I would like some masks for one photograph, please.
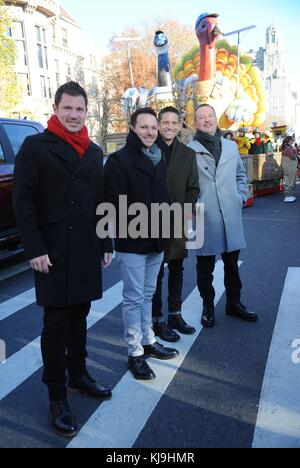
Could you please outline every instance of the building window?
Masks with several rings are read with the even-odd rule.
[[[40,76],[41,94],[42,98],[48,99],[49,98],[51,99],[52,97],[51,82],[49,77],[41,76]]]
[[[72,80],[71,72],[71,68],[70,64],[66,64],[66,82],[68,82]]]
[[[47,98],[46,82],[46,78],[43,76],[40,77],[41,89],[41,95],[43,98]]]
[[[50,100],[52,98],[51,83],[50,79],[48,76],[47,80],[48,96]]]
[[[59,88],[60,84],[60,74],[59,61],[57,58],[55,61],[56,78],[56,87]]]
[[[92,77],[91,88],[91,94],[93,97],[97,97],[98,93],[98,81],[96,77],[94,76]]]
[[[53,22],[51,26],[52,36],[52,40],[55,44],[56,42],[56,24],[54,23]]]
[[[47,98],[46,80],[47,79],[43,76],[42,76],[40,77],[41,89],[41,94],[42,98]]]
[[[63,47],[68,48],[68,33],[67,29],[63,28],[62,31],[62,37],[63,43]]]
[[[11,26],[8,30],[8,36],[14,39],[16,45],[17,53],[16,63],[14,63],[18,66],[27,66],[28,64],[25,37],[24,26],[23,22],[17,21],[13,21]]]
[[[18,73],[18,82],[21,88],[22,95],[25,96],[30,96],[31,94],[31,88],[29,79],[29,75],[26,73]]]
[[[48,50],[46,40],[46,30],[43,28],[39,26],[35,26],[36,32],[37,47],[37,51],[39,67],[43,69],[47,69],[49,68],[48,59]]]

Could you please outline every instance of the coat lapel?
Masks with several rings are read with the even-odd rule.
[[[232,159],[233,155],[231,149],[228,147],[232,145],[227,145],[227,140],[223,138],[221,139],[222,147],[222,152],[220,160],[218,166],[218,168],[226,164],[227,164],[228,161]]]
[[[68,163],[74,170],[80,162],[80,158],[71,146],[55,135],[50,133],[47,130],[44,134],[43,141],[48,144],[49,151],[56,155],[61,159]]]
[[[76,173],[78,173],[82,171],[87,169],[91,164],[95,164],[95,156],[99,158],[99,167],[102,163],[103,165],[102,154],[97,146],[92,143],[91,143],[89,147],[84,155],[80,160],[76,168]]]
[[[142,171],[145,172],[152,177],[153,177],[155,172],[155,168],[153,164],[149,158],[145,155],[136,155],[134,164],[135,166],[136,167]]]

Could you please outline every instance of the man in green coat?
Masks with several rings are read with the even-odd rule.
[[[183,237],[179,239],[171,238],[165,253],[165,258],[160,271],[157,282],[157,288],[153,300],[152,314],[153,320],[153,327],[155,334],[165,341],[170,342],[176,342],[181,338],[174,330],[186,335],[194,334],[196,330],[185,322],[181,315],[182,307],[182,294],[184,265],[184,260],[187,256],[186,245],[186,239]],[[199,181],[196,157],[195,152],[182,143],[178,138],[181,127],[179,111],[173,107],[167,107],[161,111],[158,118],[159,122],[159,133],[158,144],[168,165],[167,178],[167,185],[170,204],[178,203],[183,207],[185,203],[194,204],[197,202],[199,193]],[[168,289],[169,293],[168,302],[169,308],[168,323],[165,322],[162,311],[162,285],[164,274],[164,263],[168,263],[169,273]]]

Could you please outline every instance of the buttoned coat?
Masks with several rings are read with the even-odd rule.
[[[195,152],[194,152],[177,138],[174,141],[172,153],[168,166],[167,175],[167,185],[170,204],[179,203],[184,210],[184,204],[190,204],[194,205],[197,201],[199,194],[199,180]],[[172,237],[166,248],[165,255],[165,260],[178,260],[183,259],[187,256],[186,245],[186,237],[184,236],[180,238]],[[183,227],[183,234],[184,232],[184,225]]]
[[[240,250],[246,247],[242,215],[243,204],[247,199],[248,188],[247,185],[247,178],[244,166],[239,154],[236,143],[221,137],[222,152],[218,167],[214,157],[202,144],[194,140],[189,145],[196,153],[199,176],[200,194],[199,201],[204,204],[205,215],[204,222],[204,243],[203,248],[196,252],[198,256],[213,256],[227,252],[232,252]]]
[[[162,235],[162,229],[161,222],[155,222],[156,226],[152,225],[151,210],[154,205],[169,204],[169,199],[167,189],[167,163],[162,159],[155,167],[149,157],[144,154],[142,142],[135,132],[131,130],[128,134],[125,147],[110,156],[105,166],[104,172],[105,176],[105,200],[116,208],[117,220],[115,246],[115,251],[123,253],[142,254],[159,253],[163,252],[166,245],[166,241]],[[128,213],[131,207],[138,203],[143,205],[147,210],[147,226],[143,226],[145,232],[137,238],[132,238],[129,233],[124,239],[120,234],[120,225],[119,221],[122,208],[120,204],[120,196],[127,196],[127,217],[124,222],[127,225],[122,227],[127,231],[130,224],[136,217]],[[152,237],[152,228],[154,227],[157,235]]]
[[[73,148],[57,136],[45,131],[43,134],[27,137],[16,158],[13,196],[16,216],[27,259],[33,259],[48,254],[52,265],[49,275],[35,273],[35,278],[37,301],[39,305],[50,307],[62,307],[85,303],[101,298],[102,294],[101,259],[103,253],[111,251],[110,241],[99,241],[96,232],[96,208],[103,200],[103,155],[100,148],[92,142],[81,160]]]

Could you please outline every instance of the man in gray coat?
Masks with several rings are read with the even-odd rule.
[[[217,255],[221,255],[225,269],[225,286],[227,298],[226,314],[247,321],[256,321],[258,318],[256,314],[249,312],[241,302],[241,295],[242,285],[239,273],[238,261],[241,249],[246,247],[243,224],[242,213],[243,206],[247,198],[247,179],[244,167],[238,152],[237,145],[231,141],[223,138],[221,132],[218,128],[218,123],[215,111],[212,107],[206,104],[202,104],[196,109],[195,120],[197,131],[193,141],[189,146],[196,152],[200,186],[200,201],[205,207],[205,232],[204,245],[197,253],[197,273],[198,287],[204,303],[201,324],[207,328],[213,327],[215,323],[214,312],[214,306],[215,292],[213,286],[213,274]]]

